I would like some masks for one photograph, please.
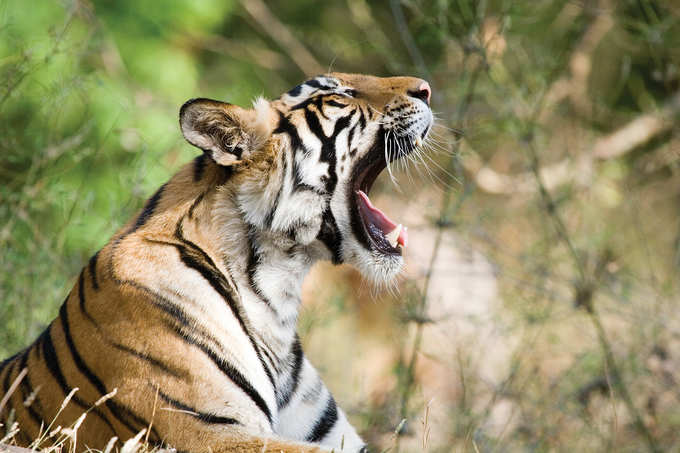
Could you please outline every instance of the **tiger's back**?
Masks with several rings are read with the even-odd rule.
[[[4,394],[25,368],[27,372],[9,401],[21,423],[20,440],[27,444],[38,438],[41,427],[51,423],[55,426],[67,426],[87,411],[91,410],[81,425],[84,445],[103,445],[120,432],[136,433],[152,425],[145,415],[154,411],[147,406],[158,402],[156,398],[131,401],[124,405],[124,395],[138,393],[138,389],[155,382],[156,388],[144,391],[153,394],[163,388],[181,387],[180,383],[192,380],[190,369],[201,369],[204,364],[194,362],[189,343],[175,339],[172,333],[172,315],[164,317],[163,295],[158,289],[166,285],[162,278],[178,271],[177,259],[162,248],[143,245],[148,241],[172,240],[164,234],[150,234],[145,227],[148,222],[171,222],[182,213],[182,204],[160,203],[164,191],[158,191],[134,221],[122,228],[109,244],[91,258],[88,264],[81,272],[75,286],[60,308],[58,316],[34,344],[3,365],[0,375]],[[77,391],[58,417],[53,416],[59,412],[63,400],[77,386]],[[96,405],[97,400],[114,392],[120,396],[108,398]],[[181,285],[184,269],[172,278]],[[21,404],[35,392],[31,406]],[[152,428],[151,439],[160,441],[156,429]],[[97,433],[96,437],[87,443],[88,433]]]
[[[367,200],[365,193],[389,160],[403,156],[389,156],[390,131],[404,156],[426,137],[432,122],[427,83],[417,79],[333,74],[309,80],[273,102],[258,100],[252,110],[203,99],[189,101],[181,110],[180,123],[184,137],[204,152],[157,191],[138,214],[83,268],[76,284],[60,308],[58,316],[32,345],[0,366],[2,393],[10,396],[0,418],[19,421],[18,443],[27,445],[44,436],[46,428],[78,424],[77,448],[104,448],[112,438],[127,440],[146,428],[150,443],[191,451],[313,451],[323,447],[359,451],[365,446],[302,352],[296,329],[302,279],[315,261],[321,259],[353,263],[369,277],[379,281],[394,277],[400,268],[405,234]]]

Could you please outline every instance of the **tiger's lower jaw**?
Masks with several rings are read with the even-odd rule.
[[[367,250],[361,245],[356,243],[346,249],[345,262],[355,267],[363,277],[378,289],[383,289],[393,285],[402,271],[404,266],[404,261],[401,254],[385,254],[376,250]]]
[[[386,256],[382,254],[374,254],[372,256],[371,270],[367,269],[369,273],[369,278],[372,283],[379,288],[386,287],[393,285],[403,268],[404,262],[401,255]]]

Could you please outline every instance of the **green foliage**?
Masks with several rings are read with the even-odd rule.
[[[90,11],[78,3],[43,2],[40,7],[30,8],[22,1],[3,2],[0,18],[3,38],[0,42],[0,113],[3,119],[0,129],[0,164],[4,181],[0,194],[3,201],[0,214],[3,274],[0,319],[9,324],[0,331],[0,355],[7,355],[36,334],[53,315],[84,259],[99,247],[127,219],[149,193],[176,169],[176,163],[189,159],[191,151],[180,145],[176,124],[177,105],[195,94],[201,66],[200,58],[169,43],[169,37],[200,29],[214,29],[232,9],[227,2],[178,2],[164,9],[142,2],[103,2]]]

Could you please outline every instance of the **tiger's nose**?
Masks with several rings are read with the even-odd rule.
[[[429,83],[425,81],[422,81],[415,90],[409,91],[408,95],[421,99],[429,105],[431,96],[431,89]]]

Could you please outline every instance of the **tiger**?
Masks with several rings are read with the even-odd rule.
[[[380,77],[357,74],[331,73],[311,78],[272,101],[258,97],[249,108],[204,98],[189,99],[179,110],[179,127],[187,142],[203,151],[157,190],[142,207],[83,268],[55,318],[33,344],[0,364],[0,383],[6,406],[0,408],[0,420],[7,428],[15,420],[20,428],[14,442],[26,446],[45,435],[46,427],[77,427],[76,451],[118,446],[143,431],[150,446],[169,446],[180,452],[367,452],[367,447],[303,352],[297,329],[303,279],[315,262],[322,260],[353,265],[368,280],[378,286],[393,283],[403,267],[403,250],[408,240],[407,230],[373,205],[367,195],[379,174],[394,161],[421,149],[435,121],[430,107],[431,89],[427,81],[412,77]]]

